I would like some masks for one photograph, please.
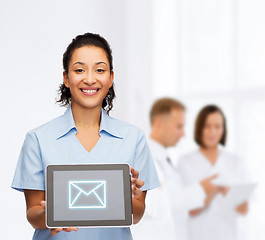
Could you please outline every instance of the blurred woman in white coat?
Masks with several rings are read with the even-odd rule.
[[[179,166],[179,171],[182,177],[183,182],[187,185],[200,181],[200,180],[217,173],[221,177],[226,178],[228,182],[239,183],[243,181],[244,175],[244,168],[242,162],[235,156],[227,152],[221,147],[219,145],[225,145],[227,133],[226,120],[224,115],[221,109],[214,105],[208,105],[201,110],[197,117],[195,125],[195,142],[199,145],[199,149],[184,156],[180,159]],[[212,240],[234,240],[239,239],[237,227],[237,215],[246,215],[248,210],[248,205],[245,201],[234,209],[234,213],[227,216],[222,215],[218,209],[224,197],[229,190],[229,186],[223,186],[223,189],[219,188],[212,195],[208,196],[203,207],[191,210],[188,222],[189,239]]]

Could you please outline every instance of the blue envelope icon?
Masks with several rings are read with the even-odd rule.
[[[84,180],[80,181],[69,181],[68,185],[69,189],[69,205],[68,205],[70,209],[80,209],[84,208],[86,209],[91,208],[89,209],[100,208],[106,208],[106,181],[104,180]]]

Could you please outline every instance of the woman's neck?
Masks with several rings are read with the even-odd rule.
[[[85,108],[73,102],[72,101],[71,108],[72,112],[75,123],[76,126],[79,127],[85,128],[90,127],[98,127],[100,126],[101,112],[101,105],[91,109]]]
[[[200,147],[200,152],[209,160],[212,165],[214,165],[216,163],[219,153],[218,146],[214,146],[216,147]]]

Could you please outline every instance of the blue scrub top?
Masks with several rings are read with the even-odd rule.
[[[63,115],[27,133],[18,161],[14,177],[12,184],[12,188],[22,191],[26,189],[41,190],[45,191],[45,172],[47,164],[68,164],[101,163],[127,163],[139,171],[139,178],[145,183],[141,190],[144,191],[159,187],[159,181],[147,142],[143,132],[139,129],[127,123],[112,118],[102,109],[101,115],[100,132],[99,130],[100,137],[93,149],[89,152],[85,149],[76,137],[77,129],[72,115],[71,106],[69,106]],[[70,240],[96,240],[121,239],[123,240],[132,239],[130,228],[79,228],[77,232],[61,232],[55,236],[51,236],[48,229],[40,230],[35,230],[33,238],[38,240],[51,239],[55,240],[59,239]]]

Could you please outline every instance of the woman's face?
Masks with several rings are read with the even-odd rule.
[[[110,71],[110,67],[107,55],[105,51],[101,48],[93,46],[84,46],[74,50],[68,66],[68,74],[64,71],[64,83],[66,87],[70,88],[71,96],[71,101],[73,105],[77,104],[85,108],[93,108],[98,106],[102,107],[102,102],[107,94],[109,89],[113,83],[113,77],[114,75],[112,71]]]
[[[202,142],[204,147],[208,148],[217,147],[217,146],[222,138],[224,131],[224,126],[223,128],[224,122],[224,120],[220,112],[215,112],[210,114],[209,114],[206,119],[204,127],[202,133]]]

